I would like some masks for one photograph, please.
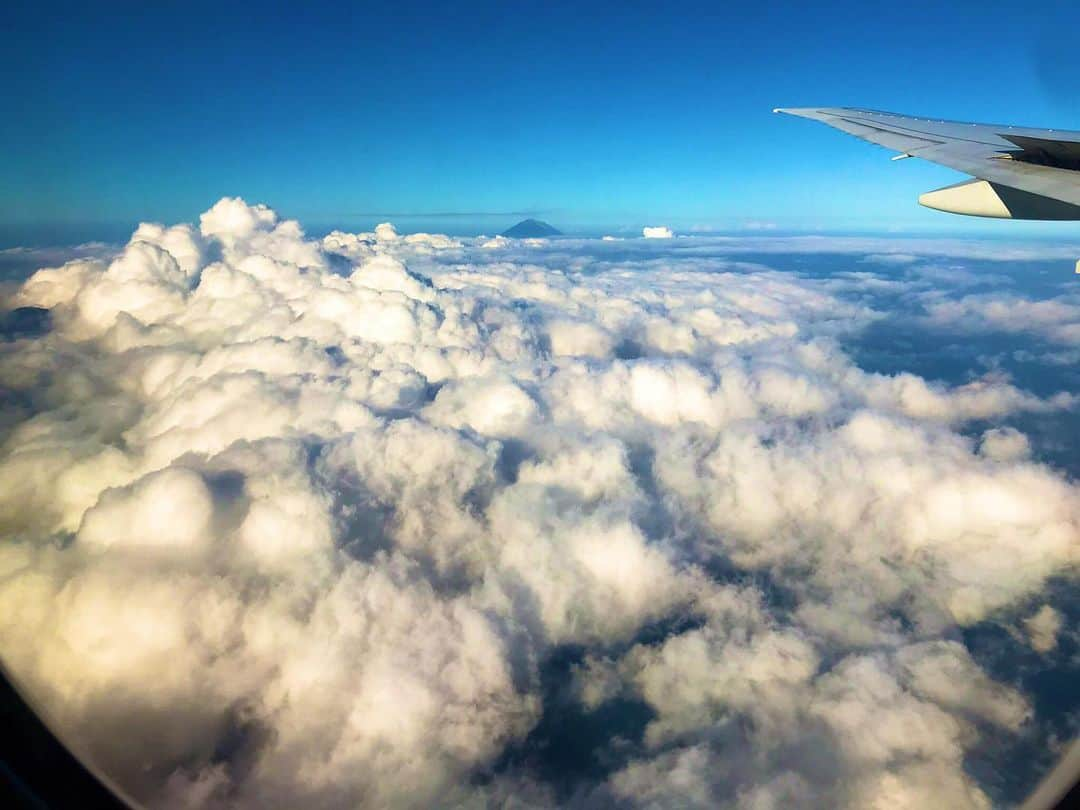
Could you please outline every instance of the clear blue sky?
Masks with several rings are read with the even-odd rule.
[[[236,11],[189,2],[94,6],[8,3],[0,13],[0,58],[5,114],[0,121],[0,224],[190,220],[224,194],[265,202],[305,222],[362,222],[411,214],[532,211],[565,227],[656,221],[683,227],[769,221],[784,227],[970,227],[970,220],[923,211],[914,203],[918,193],[960,179],[955,173],[915,161],[890,164],[887,153],[810,122],[771,115],[773,106],[853,105],[952,118],[1080,129],[1080,51],[1069,37],[1080,28],[1080,3],[907,2],[880,8],[874,2],[595,3],[581,2],[383,3],[343,11],[337,4],[297,4],[286,11],[269,4]]]

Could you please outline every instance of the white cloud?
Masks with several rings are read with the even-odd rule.
[[[587,321],[553,320],[548,323],[548,333],[551,343],[551,351],[556,356],[590,356],[602,358],[609,357],[613,349],[613,338],[607,331]]]
[[[644,679],[646,699],[658,714],[649,731],[663,727],[678,735],[678,745],[660,745],[662,739],[649,738],[657,750],[653,756],[633,761],[611,779],[612,793],[633,806],[743,807],[836,806],[920,808],[940,804],[962,808],[989,808],[990,801],[961,766],[964,747],[979,733],[969,718],[971,711],[992,725],[1008,728],[1023,720],[1027,707],[1015,692],[988,682],[958,644],[911,645],[898,656],[870,655],[849,657],[823,675],[814,677],[814,662],[801,660],[798,641],[783,642],[768,633],[748,646],[736,636],[713,637],[703,649],[662,647],[660,659],[650,658],[635,678]],[[976,677],[970,690],[950,679],[967,674]],[[692,668],[686,679],[679,676],[680,659]],[[747,668],[739,675],[731,670],[739,664]],[[710,670],[719,670],[716,681],[707,676]]]
[[[400,237],[393,223],[379,223],[374,230],[375,239],[379,242],[392,242],[398,240]]]
[[[998,460],[1005,461],[1027,458],[1031,453],[1031,446],[1027,436],[1014,428],[1004,427],[990,429],[983,433],[979,449],[982,455]]]
[[[995,375],[959,387],[860,369],[838,342],[881,316],[838,295],[834,284],[683,252],[642,253],[631,239],[627,252],[595,266],[570,253],[553,268],[549,245],[420,234],[334,232],[317,241],[268,208],[224,198],[192,226],[142,225],[116,256],[84,258],[34,274],[16,291],[16,304],[51,309],[52,331],[0,344],[0,387],[13,406],[0,423],[0,655],[69,735],[143,801],[208,806],[420,806],[495,802],[517,795],[548,805],[558,793],[507,753],[542,723],[545,666],[567,644],[584,655],[566,688],[590,712],[619,697],[648,705],[653,719],[590,793],[600,804],[769,807],[800,799],[830,806],[919,806],[945,795],[952,806],[985,807],[990,800],[963,765],[989,726],[1008,736],[1028,727],[1029,701],[991,678],[952,637],[958,628],[1019,607],[1076,563],[1080,524],[1076,483],[1034,461],[1023,433],[991,424],[977,442],[960,432],[966,423],[1075,407],[1071,394],[1040,398]],[[1024,624],[1036,649],[1052,650],[1056,614],[1049,605]]]
[[[479,378],[449,383],[440,390],[431,404],[423,411],[423,415],[434,424],[455,428],[469,428],[483,435],[501,438],[522,437],[537,420],[539,415],[538,406],[525,390],[509,380]]]
[[[136,550],[172,552],[190,557],[201,555],[211,541],[214,504],[210,490],[199,474],[179,467],[169,467],[142,478],[130,487],[107,490],[94,507],[86,512],[76,539],[79,544],[89,549],[129,548]]]
[[[776,230],[778,226],[775,222],[756,220],[753,220],[742,223],[741,228],[747,231],[765,231]]]
[[[902,266],[912,264],[919,261],[919,257],[908,253],[874,253],[864,257],[863,262],[891,266]]]
[[[935,325],[972,332],[1030,333],[1052,342],[1068,346],[1080,346],[1080,295],[1069,293],[1050,299],[1034,300],[1016,295],[995,293],[964,296],[959,299],[936,300],[927,302],[927,319]]]
[[[674,235],[672,230],[665,226],[645,226],[642,231],[643,237],[647,239],[672,239]]]
[[[1024,626],[1028,634],[1032,648],[1039,652],[1045,653],[1054,649],[1057,645],[1057,637],[1063,624],[1062,615],[1049,604],[1043,604],[1039,610],[1024,621]]]

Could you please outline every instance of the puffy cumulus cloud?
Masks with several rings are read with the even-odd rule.
[[[614,342],[611,335],[601,327],[587,321],[553,320],[548,323],[548,333],[552,354],[559,356],[590,356],[603,358],[610,355],[614,347]]]
[[[665,226],[645,226],[642,231],[642,236],[647,239],[672,239],[674,235],[672,230]]]
[[[211,526],[214,510],[213,498],[203,479],[197,474],[179,467],[169,467],[146,476],[130,487],[107,490],[94,507],[86,512],[77,536],[77,542],[88,549],[130,548],[139,550],[152,549],[198,557],[212,538]]]
[[[459,429],[467,428],[484,435],[504,438],[523,437],[539,415],[538,406],[525,390],[510,380],[497,379],[471,378],[464,381],[449,383],[441,388],[431,405],[424,409],[423,415],[433,423]]]
[[[1028,634],[1032,648],[1039,652],[1044,653],[1051,651],[1057,646],[1057,638],[1063,624],[1062,615],[1049,604],[1044,604],[1038,611],[1024,620],[1024,627]]]
[[[1027,458],[1031,453],[1031,445],[1026,435],[1014,428],[1008,427],[986,430],[982,436],[979,451],[982,455],[995,459],[1005,461]]]
[[[481,242],[480,247],[487,249],[502,249],[514,245],[516,241],[501,235],[497,235],[489,239],[487,239]]]
[[[381,223],[375,227],[374,236],[378,242],[392,242],[398,240],[400,237],[392,223]]]
[[[706,440],[673,434],[658,449],[655,464],[658,480],[677,494],[688,509],[686,516],[714,531],[718,549],[744,567],[779,573],[790,586],[807,594],[799,609],[804,621],[817,630],[850,644],[868,643],[890,630],[898,612],[928,633],[954,622],[971,623],[1039,586],[1057,567],[1073,565],[1078,550],[1076,488],[1047,470],[1034,465],[981,462],[965,439],[900,418],[861,410],[842,424],[805,435],[764,434],[739,426]]]
[[[836,284],[685,251],[641,253],[637,246],[598,261],[515,240],[398,234],[392,225],[314,239],[267,207],[223,198],[191,226],[140,225],[126,246],[37,271],[14,292],[14,305],[48,310],[48,324],[0,343],[0,656],[76,746],[142,800],[156,805],[378,807],[553,805],[570,797],[598,805],[715,807],[990,805],[966,760],[997,740],[1034,734],[1030,697],[993,678],[956,638],[957,630],[1004,614],[1050,657],[1062,620],[1054,606],[1013,616],[1076,565],[1080,518],[1077,485],[1033,457],[1025,434],[998,422],[1014,414],[1075,407],[1070,393],[1042,399],[995,375],[957,386],[861,369],[841,346],[882,314],[838,295]],[[550,731],[565,722],[591,723],[597,763],[569,786],[552,779]],[[1041,318],[1056,328],[1069,319],[1053,306]]]
[[[962,767],[963,752],[982,724],[1005,731],[1018,729],[1030,710],[1019,693],[987,679],[960,644],[942,641],[909,645],[896,653],[849,656],[824,673],[806,640],[763,623],[760,616],[745,615],[713,617],[705,628],[669,640],[658,648],[632,650],[622,663],[623,675],[656,712],[645,739],[655,754],[634,760],[611,778],[610,788],[617,797],[635,806],[743,807],[832,806],[838,805],[911,808],[934,806],[989,808],[988,799]]]
[[[514,612],[528,632],[551,642],[600,643],[625,640],[646,623],[659,620],[692,597],[697,585],[694,575],[678,572],[661,548],[652,547],[623,504],[580,503],[578,492],[561,493],[559,486],[531,484],[526,480],[508,489],[491,505],[491,524],[501,546],[498,550],[499,583],[490,599],[502,610]],[[516,599],[521,592],[528,594],[528,600]]]
[[[971,332],[1029,333],[1050,342],[1067,346],[1080,346],[1080,295],[1069,293],[1053,298],[1037,300],[1013,294],[988,293],[963,296],[959,299],[931,300],[926,304],[927,318],[931,323]]]
[[[942,385],[934,385],[915,375],[903,373],[893,376],[872,376],[867,381],[867,401],[884,408],[896,409],[910,417],[947,422],[959,422],[977,419],[989,419],[1020,411],[1041,412],[1072,409],[1078,400],[1075,394],[1060,392],[1046,399],[1041,399],[1016,388],[998,375],[991,374],[967,384],[949,389]]]

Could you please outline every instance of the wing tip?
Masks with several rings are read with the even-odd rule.
[[[784,108],[778,107],[773,109],[773,112],[783,114],[799,117],[821,120],[826,113],[825,108],[811,108],[807,107],[799,108]]]

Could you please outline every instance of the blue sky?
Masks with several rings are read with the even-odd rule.
[[[462,222],[501,223],[528,211],[570,230],[664,221],[677,227],[739,228],[749,222],[771,222],[781,228],[972,230],[982,223],[922,210],[914,203],[918,193],[959,179],[950,171],[914,160],[892,165],[886,152],[809,122],[774,116],[774,106],[853,105],[953,118],[1080,129],[1080,102],[1074,93],[1080,65],[1064,36],[1080,23],[1080,10],[1059,2],[1042,3],[1037,15],[1021,4],[982,2],[916,3],[881,10],[871,3],[654,4],[599,3],[383,4],[343,11],[333,4],[227,10],[192,3],[114,6],[112,10],[16,3],[2,12],[0,46],[6,114],[0,124],[0,225],[17,226],[191,219],[222,195],[241,195],[311,223],[366,224],[383,219],[451,230]]]

